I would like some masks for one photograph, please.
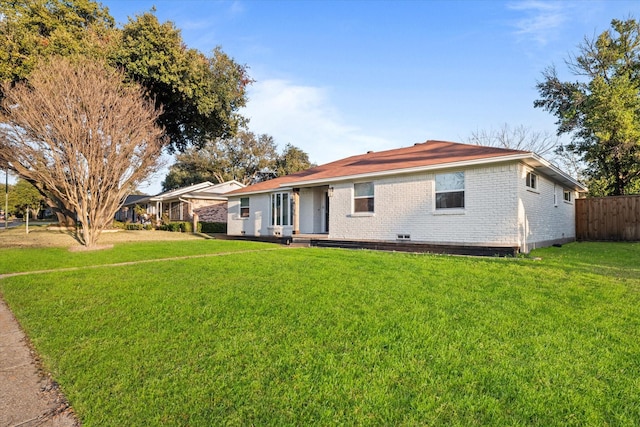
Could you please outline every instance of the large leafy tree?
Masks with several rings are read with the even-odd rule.
[[[307,153],[301,149],[291,144],[287,144],[276,162],[276,170],[277,176],[287,175],[311,168],[316,165],[311,162]]]
[[[0,83],[10,83],[0,88],[8,88],[22,81],[28,81],[36,64],[53,56],[66,56],[81,55],[94,59],[107,66],[124,70],[123,80],[142,84],[145,88],[145,96],[163,109],[157,119],[158,124],[166,129],[169,138],[166,145],[170,150],[185,150],[188,146],[200,147],[211,138],[231,136],[243,121],[237,110],[246,103],[246,87],[250,82],[245,67],[236,63],[217,47],[210,57],[185,46],[178,29],[171,23],[160,24],[152,13],[148,13],[138,16],[121,29],[116,28],[107,8],[92,0],[0,0]],[[59,199],[56,192],[47,194],[50,205],[56,212],[60,221],[68,224],[75,222],[75,215],[67,200]],[[43,184],[33,181],[33,175],[23,175],[17,166],[0,158],[0,166],[9,168],[41,189]]]
[[[37,189],[27,181],[19,178],[16,184],[12,185],[9,191],[8,206],[9,204],[9,211],[16,215],[24,216],[28,208],[32,216],[37,217],[41,208],[45,203],[45,199]]]
[[[261,171],[275,169],[277,157],[277,150],[276,145],[272,137],[266,134],[258,135],[248,131],[240,131],[234,138],[220,138],[209,142],[201,149],[190,148],[176,156],[176,162],[171,166],[168,174],[163,183],[163,187],[165,191],[204,181],[221,182],[234,179],[245,184],[251,183]]]
[[[265,134],[257,135],[248,131],[240,131],[235,137],[215,140],[208,143],[201,149],[190,148],[183,153],[176,155],[176,161],[171,167],[163,183],[163,189],[166,191],[205,181],[216,182],[220,183],[232,179],[247,184],[292,173],[312,167],[306,152],[288,143],[280,155],[272,137]]]
[[[572,153],[578,154],[587,166],[588,183],[591,195],[620,195],[640,193],[640,24],[634,19],[622,20],[612,20],[610,29],[592,39],[586,39],[578,46],[578,54],[567,60],[568,68],[578,79],[572,82],[561,81],[554,67],[548,68],[543,74],[544,79],[536,85],[541,97],[533,104],[550,112],[557,117],[558,133],[571,135],[571,142],[563,148]]]
[[[55,56],[51,61],[38,65],[30,75],[28,83],[8,84],[3,85],[4,97],[0,118],[3,124],[0,128],[0,159],[9,164],[19,175],[34,183],[40,192],[65,203],[65,208],[73,213],[81,228],[78,238],[86,247],[94,247],[102,230],[111,224],[113,216],[127,195],[156,168],[162,148],[166,144],[164,131],[156,124],[159,114],[154,105],[145,98],[143,89],[138,85],[123,83],[123,75],[99,62],[81,57],[74,61]]]
[[[160,23],[152,13],[146,13],[131,19],[123,28],[115,48],[109,55],[111,63],[124,69],[128,77],[146,87],[158,106],[162,106],[164,111],[158,120],[171,139],[171,150],[183,151],[190,146],[201,148],[211,139],[232,137],[244,120],[237,110],[246,104],[246,86],[251,82],[245,67],[236,63],[217,46],[209,58],[195,49],[188,49],[183,42],[180,32],[171,22]]]
[[[59,0],[0,0],[0,82],[16,82],[27,78],[40,59],[54,55],[65,56],[79,54],[94,56],[101,56],[114,35],[114,21],[107,10],[94,1],[84,0],[63,1]]]

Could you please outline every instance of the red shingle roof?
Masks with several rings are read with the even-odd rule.
[[[425,142],[408,147],[358,155],[339,160],[289,175],[262,182],[227,193],[228,195],[261,192],[279,188],[290,183],[296,183],[313,182],[351,176],[440,165],[484,159],[489,159],[507,156],[531,154],[529,152],[509,149],[430,140]]]

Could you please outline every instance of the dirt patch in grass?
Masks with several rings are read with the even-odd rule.
[[[0,230],[0,248],[9,248],[48,247],[69,247],[70,251],[79,251],[86,250],[75,237],[75,231],[56,227],[51,227],[44,225],[30,226],[28,235],[24,226]],[[97,245],[102,249],[113,247],[114,243],[144,241],[181,240],[193,240],[202,239],[201,236],[189,233],[183,233],[152,230],[120,230],[114,231],[110,230],[102,233]]]

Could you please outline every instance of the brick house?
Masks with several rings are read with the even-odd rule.
[[[225,193],[245,187],[239,182],[233,180],[222,183],[216,184],[207,181],[164,192],[154,196],[129,196],[116,215],[116,220],[138,222],[141,216],[135,214],[135,207],[139,206],[146,212],[145,217],[149,219],[161,220],[163,216],[168,217],[170,221],[193,221],[193,215],[197,213],[199,222],[227,222],[227,200]]]
[[[436,245],[508,247],[524,252],[539,247],[575,240],[575,198],[586,191],[585,187],[550,163],[532,152],[439,141],[429,141],[409,147],[354,156],[293,174],[228,192],[228,234],[234,236],[293,236],[301,234],[323,235],[327,239],[345,241],[394,242],[417,242]]]

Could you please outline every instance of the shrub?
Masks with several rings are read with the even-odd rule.
[[[120,221],[114,220],[112,225],[114,229],[125,229],[125,223]]]
[[[225,233],[226,235],[227,229],[227,223],[223,222],[202,222],[198,224],[199,231],[203,233]]]
[[[126,230],[142,230],[144,229],[144,225],[139,223],[127,223],[125,227]]]
[[[184,221],[186,222],[172,222],[160,225],[158,228],[163,231],[180,232],[186,232],[190,233],[193,232],[193,224],[190,222]]]

